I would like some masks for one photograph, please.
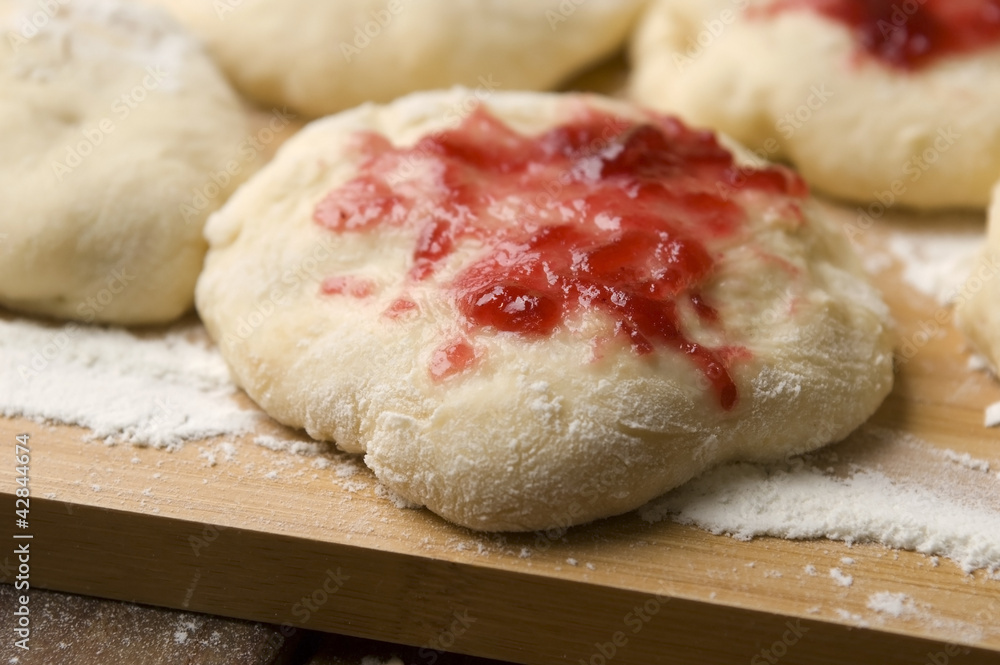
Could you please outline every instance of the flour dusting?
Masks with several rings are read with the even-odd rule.
[[[986,427],[993,427],[1000,426],[1000,402],[996,402],[987,407],[985,411],[985,421],[984,423]]]
[[[256,435],[253,440],[254,443],[275,452],[285,452],[300,456],[315,457],[329,451],[334,446],[325,442],[294,440],[280,438],[270,435]]]
[[[187,440],[197,440],[222,435],[238,435],[251,431],[261,416],[255,411],[242,409],[233,398],[237,390],[230,378],[227,367],[199,324],[178,324],[157,335],[145,337],[124,330],[71,323],[59,326],[20,319],[0,320],[0,374],[6,378],[0,385],[0,415],[89,428],[93,437],[111,443],[123,442],[172,449]]]
[[[947,449],[941,452],[946,459],[971,470],[980,471],[986,473],[990,472],[990,462],[983,460],[974,458],[968,453],[959,453],[951,449]]]
[[[773,464],[738,463],[716,468],[640,509],[640,516],[651,523],[669,517],[681,523],[693,524],[717,534],[728,534],[743,541],[764,535],[798,540],[823,538],[851,543],[870,542],[952,559],[967,573],[981,568],[993,573],[1000,569],[1000,511],[996,497],[1000,496],[1000,477],[984,473],[976,461],[954,464],[949,473],[931,465],[926,477],[908,477],[874,464],[852,463],[847,470],[834,470],[828,462],[837,455],[836,446],[820,454]],[[942,453],[925,443],[922,453],[915,441],[904,437],[880,445],[901,447],[909,459],[940,459]],[[858,435],[860,444],[872,446],[879,442],[870,428]],[[838,568],[829,573],[836,582],[849,587],[851,578]]]
[[[184,73],[192,54],[202,49],[197,42],[161,10],[122,0],[53,1],[48,8],[32,0],[17,0],[13,10],[0,24],[0,32],[18,36],[20,45],[26,43],[37,48],[15,49],[12,67],[19,76],[44,81],[77,74],[69,68],[77,62],[108,63],[145,69],[143,75],[156,71],[159,77],[157,89],[170,93],[182,87]]]
[[[830,576],[835,582],[841,586],[848,587],[852,586],[853,582],[853,576],[846,574],[839,568],[832,568],[830,571]]]
[[[969,274],[970,267],[974,265],[983,246],[984,238],[982,230],[958,232],[948,228],[947,233],[911,232],[894,231],[890,237],[889,249],[903,264],[903,278],[910,286],[924,294],[933,297],[942,305],[951,301],[961,288]]]
[[[867,607],[876,612],[889,615],[897,619],[907,613],[912,613],[914,609],[913,603],[907,595],[903,593],[892,593],[887,591],[883,591],[870,595],[867,602]]]

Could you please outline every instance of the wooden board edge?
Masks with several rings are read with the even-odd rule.
[[[429,665],[438,649],[538,665],[565,662],[605,665],[610,661],[652,663],[766,663],[780,652],[795,653],[795,663],[842,663],[847,649],[853,663],[932,663],[937,654],[962,656],[962,663],[996,663],[1000,653],[963,644],[947,645],[907,635],[653,594],[391,552],[377,552],[351,545],[317,541],[162,517],[154,522],[139,514],[79,505],[69,515],[61,502],[39,499],[32,502],[31,584],[37,587],[279,624],[287,637],[306,629],[397,641],[422,648]],[[58,539],[72,547],[48,548],[44,544]],[[13,505],[13,495],[2,493],[5,505]]]

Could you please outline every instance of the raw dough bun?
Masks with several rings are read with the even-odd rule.
[[[1000,47],[940,60],[911,73],[900,72],[860,51],[847,28],[810,10],[784,11],[769,17],[747,18],[739,8],[767,5],[755,0],[657,0],[637,30],[632,49],[634,71],[630,85],[632,98],[653,108],[676,113],[692,123],[718,129],[771,158],[789,158],[813,186],[838,197],[873,203],[873,215],[881,216],[885,205],[900,204],[924,208],[987,206],[991,186],[1000,175]]]
[[[171,11],[204,40],[233,83],[248,96],[267,105],[286,105],[314,117],[346,109],[367,101],[387,102],[409,92],[461,85],[482,88],[485,94],[500,90],[539,90],[553,87],[587,65],[611,54],[625,39],[644,0],[352,0],[317,2],[310,0],[243,0],[239,3],[198,0],[153,0]]]
[[[201,235],[205,219],[257,165],[256,157],[238,151],[249,132],[246,113],[224,78],[194,39],[161,12],[129,3],[107,0],[76,0],[63,4],[0,0],[0,209],[0,303],[14,309],[61,317],[126,324],[142,324],[171,320],[191,308],[195,283],[207,247]]]
[[[312,123],[282,147],[274,161],[248,182],[208,223],[209,254],[197,290],[197,307],[239,383],[272,417],[350,452],[360,452],[386,487],[454,522],[480,530],[528,530],[570,525],[628,511],[721,461],[777,459],[841,439],[871,415],[892,385],[892,350],[885,306],[865,278],[845,238],[812,200],[804,201],[808,224],[788,220],[788,209],[764,201],[748,222],[749,243],[719,248],[717,272],[704,293],[717,306],[730,344],[744,345],[754,356],[731,370],[741,398],[727,413],[702,377],[682,354],[662,349],[641,357],[624,343],[610,344],[595,360],[593,341],[614,336],[611,320],[601,310],[586,310],[579,325],[559,327],[552,335],[535,340],[512,333],[481,331],[473,338],[484,354],[473,369],[437,382],[429,376],[430,357],[442,343],[463,331],[454,301],[441,288],[483,250],[476,242],[464,242],[431,279],[414,283],[406,280],[417,232],[409,227],[376,227],[370,232],[336,233],[313,221],[317,203],[357,174],[359,159],[352,142],[357,131],[376,131],[401,147],[454,124],[454,110],[475,93],[459,90],[411,95],[386,106],[367,105]],[[494,115],[523,134],[535,134],[569,120],[582,102],[636,120],[648,117],[630,105],[593,96],[500,92],[485,103]],[[369,297],[321,296],[319,282],[326,277],[360,272],[377,285]],[[388,322],[384,313],[403,288],[418,307],[418,315]],[[696,340],[712,335],[688,321]]]
[[[977,351],[988,359],[995,373],[1000,372],[1000,183],[993,189],[993,201],[989,212],[988,233],[985,250],[973,268],[970,277],[956,298],[956,308],[958,324],[972,342]]]

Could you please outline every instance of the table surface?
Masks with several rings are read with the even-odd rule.
[[[74,665],[267,665],[371,665],[390,664],[394,658],[408,665],[433,660],[436,665],[503,665],[499,662],[442,652],[420,654],[419,648],[340,635],[299,630],[291,634],[283,633],[280,626],[37,589],[31,591],[32,632],[26,650],[9,640],[0,641],[0,662],[16,665],[70,663]],[[14,607],[16,591],[11,585],[0,585],[0,607]],[[11,636],[16,626],[15,618],[10,612],[0,615],[0,633]]]

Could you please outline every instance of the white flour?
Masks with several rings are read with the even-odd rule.
[[[1000,401],[988,406],[985,412],[984,423],[985,427],[993,427],[1000,426]]]
[[[137,65],[140,69],[150,68],[160,74],[162,79],[157,86],[160,90],[171,92],[181,88],[183,73],[192,53],[201,50],[199,44],[162,11],[122,0],[79,0],[42,3],[32,0],[20,0],[14,4],[14,10],[0,22],[0,31],[17,47],[32,43],[40,48],[15,48],[14,69],[20,77],[48,80],[63,75],[68,62],[78,60]]]
[[[974,228],[952,229],[935,232],[894,230],[889,241],[889,248],[894,256],[903,263],[903,279],[912,287],[920,292],[932,297],[942,304],[948,303],[962,287],[984,244],[983,230]]]
[[[850,587],[853,583],[853,576],[846,574],[839,568],[832,568],[830,571],[830,576],[835,582],[841,586]]]
[[[0,320],[0,416],[23,416],[37,421],[76,425],[92,430],[93,436],[110,442],[124,442],[161,447],[173,447],[184,441],[223,435],[234,435],[251,431],[260,416],[254,411],[241,409],[233,398],[236,391],[223,360],[208,341],[202,326],[194,324],[176,325],[165,333],[143,338],[122,330],[67,324],[61,327],[22,320]]]
[[[870,250],[865,255],[865,267],[872,273],[880,273],[891,264],[890,255],[902,264],[902,279],[913,289],[936,300],[942,306],[951,305],[962,289],[973,267],[979,264],[985,241],[982,219],[962,217],[921,228],[892,228],[887,242],[889,253]],[[987,408],[984,415],[984,425],[991,428],[1000,425],[1000,402]],[[969,349],[970,355],[968,362],[970,370],[989,371],[990,366],[988,360]]]
[[[870,595],[866,606],[874,611],[892,616],[897,618],[915,611],[911,600],[905,593],[893,593],[884,591]]]
[[[1000,571],[1000,478],[988,472],[988,463],[970,457],[941,469],[941,459],[948,454],[906,435],[866,426],[843,444],[788,462],[764,465],[740,463],[716,468],[639,510],[644,520],[656,522],[669,516],[681,523],[694,524],[715,534],[727,534],[744,541],[761,535],[801,540],[823,538],[851,543],[872,542],[931,555],[943,555],[953,560],[967,572],[979,569]],[[916,472],[884,469],[856,451],[880,447],[896,449],[895,456],[917,466]],[[838,583],[848,587],[853,580],[843,570],[834,568],[829,574]],[[839,458],[847,470],[830,465]]]

